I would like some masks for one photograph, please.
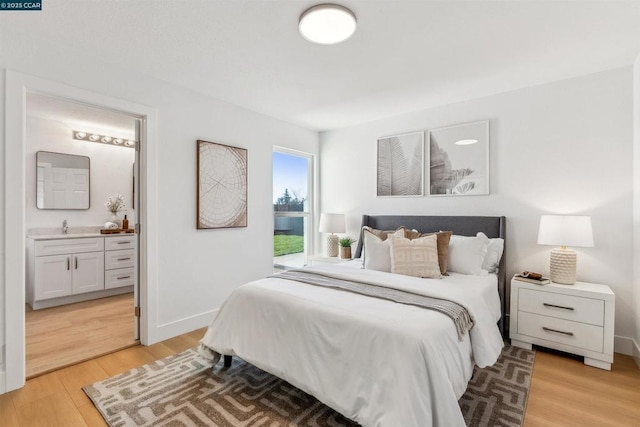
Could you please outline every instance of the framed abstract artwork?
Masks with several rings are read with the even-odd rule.
[[[247,149],[199,140],[197,140],[197,229],[206,229],[242,227],[247,227]]]
[[[489,160],[489,120],[434,129],[428,132],[429,163],[428,176],[428,195],[433,196],[450,196],[483,195],[489,194],[490,173]]]
[[[423,196],[424,154],[424,132],[414,132],[399,135],[383,137],[377,140],[377,197],[416,197]]]

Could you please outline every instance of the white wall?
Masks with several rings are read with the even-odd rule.
[[[318,133],[273,119],[111,64],[102,63],[98,56],[90,58],[44,40],[34,40],[21,35],[19,43],[12,42],[18,38],[0,27],[0,71],[0,139],[0,164],[4,165],[4,146],[17,141],[5,141],[5,70],[9,69],[156,108],[158,117],[157,142],[159,247],[156,253],[159,266],[157,283],[149,284],[158,293],[156,312],[158,329],[154,335],[160,339],[182,333],[205,324],[211,319],[213,310],[218,308],[234,288],[247,281],[272,273],[272,147],[276,145],[318,154]],[[201,139],[248,148],[248,228],[196,231],[196,139]],[[0,279],[0,345],[5,342],[3,299],[5,286],[25,286],[21,283],[4,283],[4,269],[2,265]],[[20,179],[0,174],[0,223],[4,223],[4,180]],[[4,230],[0,226],[0,241],[3,261],[5,237]]]
[[[348,234],[357,236],[361,214],[488,215],[503,215],[507,217],[508,276],[526,269],[548,273],[550,247],[536,245],[540,214],[549,213],[584,214],[592,216],[595,244],[594,248],[578,248],[578,280],[609,284],[616,294],[616,335],[631,338],[634,332],[634,308],[632,302],[632,203],[633,181],[632,158],[632,68],[619,69],[399,116],[353,127],[321,134],[321,210],[325,212],[345,212],[348,216]],[[491,195],[485,196],[400,198],[376,198],[376,141],[378,137],[476,121],[490,119]]]
[[[633,276],[634,294],[635,320],[635,329],[633,353],[636,362],[640,367],[640,54],[634,63],[633,72],[633,104],[634,148],[633,158],[634,182],[634,198],[633,221],[634,250],[632,261],[634,268]]]
[[[132,148],[72,139],[72,128],[69,124],[54,120],[27,116],[27,137],[25,178],[26,186],[26,228],[49,227],[60,227],[63,220],[67,218],[69,227],[94,226],[101,226],[110,218],[111,214],[104,205],[108,198],[123,194],[127,210],[119,214],[120,220],[126,212],[132,225],[134,220],[134,212],[132,208],[133,164],[135,160],[135,152]],[[36,151],[48,151],[90,157],[90,208],[86,210],[44,210],[36,208]],[[132,128],[131,133],[136,132]]]

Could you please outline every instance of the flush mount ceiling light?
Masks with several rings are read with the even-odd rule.
[[[312,42],[325,45],[329,45],[339,43],[346,40],[353,35],[356,29],[356,18],[352,11],[342,6],[334,4],[320,4],[307,9],[301,16],[299,22],[299,31],[304,38]]]
[[[462,139],[464,140],[459,140],[455,142],[455,145],[471,145],[476,143],[479,141],[476,139]]]

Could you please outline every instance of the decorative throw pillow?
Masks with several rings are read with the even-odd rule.
[[[400,227],[395,230],[381,230],[372,228],[368,226],[364,226],[362,230],[367,230],[373,234],[378,237],[383,241],[387,239],[388,235],[396,233],[401,230],[403,231],[402,237],[406,237],[406,233],[409,231],[403,226]]]
[[[386,234],[384,240],[375,234],[367,227],[362,230],[363,245],[365,253],[363,265],[365,269],[379,270],[380,271],[391,272],[390,247],[390,243],[386,236],[404,237],[405,229],[401,228],[393,232]]]
[[[440,278],[441,276],[438,260],[437,241],[437,236],[433,234],[431,235],[417,238],[412,240],[402,237],[390,236],[389,240],[391,244],[391,272],[393,273],[425,278]]]
[[[448,267],[448,254],[450,239],[453,233],[450,231],[442,231],[434,233],[426,233],[422,234],[416,230],[406,230],[405,237],[410,239],[414,239],[435,234],[437,237],[438,263],[439,263],[440,269],[441,274],[447,275]]]
[[[448,271],[453,272],[470,275],[486,275],[487,273],[482,267],[487,251],[489,240],[485,233],[479,232],[476,236],[472,237],[453,235],[450,240],[448,256]]]
[[[503,253],[504,247],[504,239],[500,238],[491,238],[488,243],[487,252],[482,265],[482,268],[490,273],[496,273]]]

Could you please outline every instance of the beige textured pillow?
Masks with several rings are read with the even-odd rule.
[[[363,229],[362,235],[364,250],[364,260],[363,265],[365,269],[369,269],[388,272],[391,272],[390,247],[390,242],[385,234],[385,239],[383,239],[374,233],[367,227]],[[405,229],[403,228],[390,233],[388,236],[392,236],[404,238]]]
[[[434,233],[428,233],[422,234],[416,230],[406,230],[405,237],[410,239],[414,239],[435,234],[437,237],[437,241],[438,261],[440,269],[441,274],[448,275],[448,253],[450,240],[452,235],[452,231],[442,231]]]
[[[387,239],[388,235],[398,233],[398,231],[402,230],[402,237],[409,237],[405,234],[409,231],[403,226],[402,226],[395,230],[380,230],[372,228],[368,226],[364,226],[362,230],[367,230],[381,240],[384,241]]]
[[[438,263],[437,236],[433,234],[431,235],[422,237],[411,240],[406,238],[392,236],[388,237],[391,244],[391,272],[393,273],[425,278],[441,278],[440,268]]]

